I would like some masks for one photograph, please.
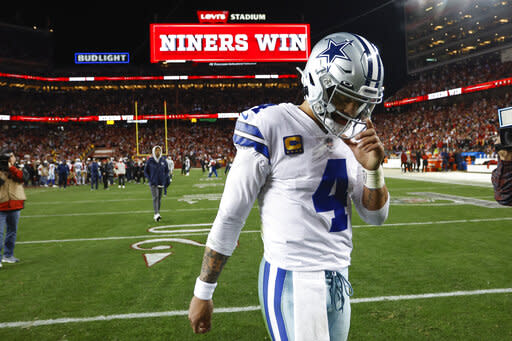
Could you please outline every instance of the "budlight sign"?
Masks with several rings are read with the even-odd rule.
[[[308,60],[310,49],[310,31],[309,24],[190,24],[150,24],[150,55],[152,63],[167,61],[225,62],[302,62]],[[222,13],[216,13],[220,17]]]
[[[83,53],[79,52],[75,54],[75,63],[78,64],[128,64],[130,61],[130,56],[128,52],[114,53]]]

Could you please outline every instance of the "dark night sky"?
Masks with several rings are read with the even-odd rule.
[[[117,7],[108,2],[108,6],[90,5],[92,3],[68,2],[58,7],[31,8],[26,6],[0,13],[0,21],[15,24],[52,28],[55,45],[55,63],[56,67],[73,65],[75,52],[131,52],[131,64],[140,65],[149,64],[149,24],[153,22],[182,23],[198,23],[196,10],[228,10],[232,13],[266,13],[268,22],[283,23],[305,22],[310,24],[312,45],[322,37],[330,33],[341,31],[358,33],[377,45],[381,52],[385,67],[385,83],[388,95],[397,90],[405,80],[406,71],[402,0],[390,1],[366,0],[350,1],[296,1],[287,3],[263,0],[246,5],[236,4],[232,1],[202,2],[201,1],[169,1],[162,5],[147,1],[138,3],[130,8],[125,1]],[[362,15],[373,10],[369,15]]]

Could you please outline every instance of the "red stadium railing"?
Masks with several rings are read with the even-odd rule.
[[[384,103],[384,107],[388,108],[421,102],[425,101],[432,100],[474,92],[487,90],[500,87],[512,85],[512,77],[473,85],[464,87],[441,91],[420,96],[393,101],[389,101]]]
[[[33,116],[11,115],[0,115],[0,121],[15,121],[30,122],[53,123],[80,122],[96,122],[119,121],[125,121],[129,123],[135,123],[135,115],[98,115],[73,117],[63,116],[65,117],[51,116]],[[212,113],[210,114],[169,114],[165,117],[163,114],[159,115],[146,115],[142,114],[137,116],[137,121],[152,120],[164,120],[165,118],[172,120],[208,119],[216,119],[237,118],[240,113]]]
[[[4,73],[0,73],[0,77],[9,78],[29,80],[35,80],[49,82],[83,82],[106,81],[129,81],[140,80],[144,81],[153,80],[197,80],[220,79],[274,79],[297,78],[297,74],[265,74],[243,75],[184,75],[150,76],[92,76],[70,77],[46,77],[16,74]]]

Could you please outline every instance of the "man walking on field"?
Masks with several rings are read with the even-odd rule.
[[[159,146],[154,146],[152,152],[152,156],[149,157],[144,168],[144,175],[148,180],[152,195],[154,212],[154,220],[156,222],[161,220],[160,210],[163,191],[169,180],[169,168],[166,159],[162,155],[162,148]]]

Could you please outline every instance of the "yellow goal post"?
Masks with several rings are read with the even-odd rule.
[[[138,104],[136,100],[135,103],[135,115],[136,147],[136,156],[138,157],[147,156],[151,156],[151,154],[141,154],[140,151],[139,144],[140,146],[139,139],[139,130],[138,126],[139,122],[138,113]],[[164,145],[165,149],[162,151],[162,155],[168,155],[168,135],[167,114],[167,104],[165,100],[164,102],[164,121],[165,141]]]

